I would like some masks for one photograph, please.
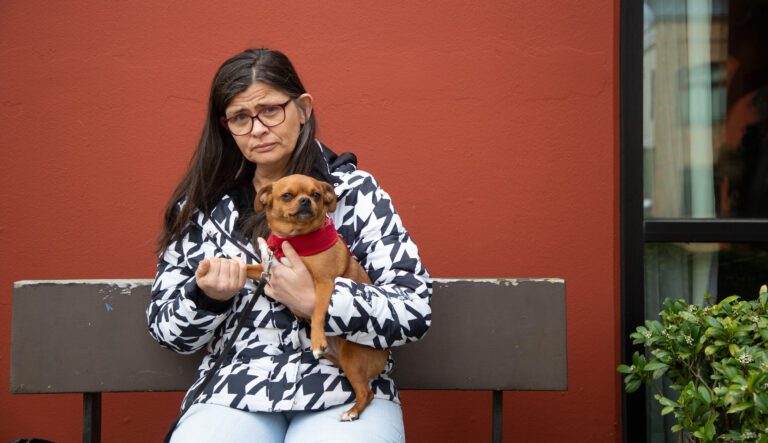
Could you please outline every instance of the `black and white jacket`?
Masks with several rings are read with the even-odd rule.
[[[426,333],[431,321],[431,278],[419,259],[418,249],[405,229],[388,196],[370,174],[356,169],[354,155],[337,156],[318,143],[325,157],[319,173],[335,186],[338,204],[332,216],[335,226],[373,282],[371,286],[338,277],[327,317],[326,333],[377,348],[390,348],[418,340]],[[325,359],[315,359],[310,348],[308,323],[299,320],[282,304],[261,295],[225,362],[196,402],[218,404],[249,411],[319,410],[354,401],[354,394],[343,372]],[[252,245],[239,240],[238,218],[253,201],[244,201],[234,192],[221,197],[206,218],[199,212],[185,229],[181,239],[172,243],[160,257],[147,314],[150,334],[162,345],[180,353],[191,353],[207,346],[207,350],[185,401],[204,378],[236,326],[241,311],[254,294],[255,286],[251,280],[231,302],[223,303],[210,299],[197,287],[193,272],[203,259],[216,256],[229,258],[239,256],[248,263],[256,263],[258,259]],[[393,362],[390,357],[386,370],[371,383],[375,397],[399,402],[399,396],[390,374]]]

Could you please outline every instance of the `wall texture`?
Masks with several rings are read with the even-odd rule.
[[[615,441],[619,439],[619,388],[614,370],[619,352],[617,181],[617,0],[576,2],[531,0],[468,2],[254,2],[106,1],[49,2],[31,0],[0,3],[0,251],[0,441],[33,436],[61,442],[80,440],[81,406],[79,395],[15,396],[8,394],[12,282],[21,279],[148,278],[154,273],[153,245],[163,206],[188,161],[200,132],[210,80],[221,61],[249,46],[270,46],[288,53],[315,98],[321,140],[338,151],[353,150],[388,191],[421,250],[428,269],[438,277],[559,277],[567,280],[569,391],[560,393],[518,392],[505,394],[505,441]],[[403,396],[408,442],[464,442],[490,439],[490,393],[404,392]],[[104,399],[104,435],[107,442],[156,441],[176,414],[181,393],[151,394],[107,394]]]

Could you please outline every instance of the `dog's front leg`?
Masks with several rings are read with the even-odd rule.
[[[311,344],[314,357],[319,359],[327,349],[327,342],[325,334],[325,320],[330,300],[334,287],[334,280],[330,279],[328,280],[315,280],[315,287],[316,298],[311,320]]]
[[[262,273],[264,269],[262,264],[246,264],[246,273],[247,277],[256,281],[259,281]]]

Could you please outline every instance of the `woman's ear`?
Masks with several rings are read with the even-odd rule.
[[[328,212],[334,212],[336,208],[337,200],[333,186],[326,182],[322,182],[323,192],[323,202],[324,202]]]
[[[309,119],[312,114],[313,106],[313,98],[309,93],[305,93],[296,98],[298,107],[299,105],[300,117],[300,124],[305,124]]]
[[[254,210],[258,213],[263,211],[267,208],[271,207],[272,183],[260,187],[257,193],[256,197],[254,201]]]

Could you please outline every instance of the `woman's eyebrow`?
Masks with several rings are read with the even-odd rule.
[[[235,106],[237,107],[229,108],[225,109],[225,116],[228,115],[232,115],[247,109],[243,106]]]
[[[225,115],[231,114],[235,114],[242,111],[247,111],[251,109],[249,106],[237,105],[236,107],[229,109],[225,109]],[[257,102],[255,106],[257,108],[275,105],[275,99],[264,99]]]

